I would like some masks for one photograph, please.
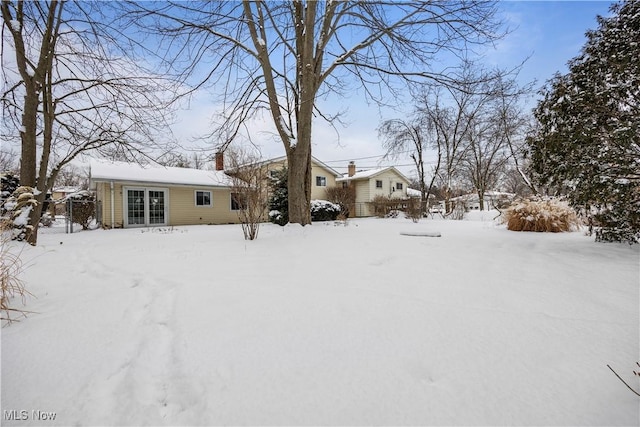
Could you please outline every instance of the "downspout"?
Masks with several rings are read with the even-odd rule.
[[[111,229],[114,229],[115,209],[114,202],[114,182],[110,180],[110,197],[111,225]]]

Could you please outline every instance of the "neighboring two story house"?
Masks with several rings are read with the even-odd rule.
[[[407,191],[410,181],[398,170],[393,166],[369,170],[357,171],[356,166],[354,162],[350,162],[348,166],[348,173],[335,181],[340,184],[354,186],[356,198],[355,201],[355,216],[360,217],[373,216],[375,213],[371,203],[378,196],[388,197],[394,199],[408,199]]]
[[[311,161],[311,200],[326,199],[326,189],[335,186],[337,180],[343,175],[316,158],[312,156]],[[272,171],[279,170],[287,166],[287,160],[286,155],[261,162],[260,165],[265,168],[265,173],[268,174]]]

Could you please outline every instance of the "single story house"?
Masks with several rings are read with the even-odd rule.
[[[222,170],[212,171],[152,165],[143,166],[131,163],[92,160],[90,167],[90,186],[96,193],[96,199],[101,205],[98,221],[105,227],[111,228],[208,224],[217,224],[238,223],[237,205],[232,197],[232,187],[230,179]]]
[[[348,166],[348,173],[342,177],[337,179],[336,182],[355,187],[355,216],[360,217],[373,216],[375,213],[372,203],[377,196],[386,197],[392,199],[408,199],[407,189],[410,183],[409,179],[393,166],[370,170],[356,171],[356,167],[354,162],[350,162]]]

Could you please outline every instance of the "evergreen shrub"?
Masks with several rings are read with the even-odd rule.
[[[312,221],[331,221],[336,220],[337,216],[341,213],[341,206],[337,204],[324,200],[312,200],[310,204],[311,210],[311,217]]]

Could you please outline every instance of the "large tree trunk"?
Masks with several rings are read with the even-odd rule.
[[[298,53],[297,62],[297,77],[296,81],[299,91],[299,102],[296,107],[296,140],[285,144],[288,160],[288,190],[289,222],[304,225],[311,224],[310,204],[311,186],[311,142],[313,113],[319,78],[317,66],[321,63],[314,57],[315,33],[315,21],[317,3],[311,1],[305,5],[297,2],[294,5],[296,22],[299,24],[296,29],[296,45]]]
[[[479,209],[480,211],[484,211],[485,208],[484,199],[485,192],[484,189],[479,189],[478,188],[477,193],[479,200]]]
[[[37,170],[36,152],[37,111],[39,103],[39,98],[38,93],[33,86],[33,81],[26,85],[27,89],[22,120],[21,142],[20,181],[20,185],[31,187],[37,193],[36,185],[38,181],[36,176]],[[31,245],[35,246],[37,242],[37,232],[42,210],[42,205],[46,196],[46,190],[41,194],[34,194],[38,203],[31,212],[29,216],[29,223],[31,227],[26,233],[26,241]]]
[[[35,246],[37,242],[39,223],[42,216],[42,210],[46,196],[46,190],[34,196],[37,201],[37,204],[30,213],[29,218],[29,223],[31,227],[27,230],[26,234],[25,239],[30,245]]]
[[[301,144],[299,144],[291,150],[288,156],[288,198],[289,222],[304,225],[311,224],[310,205],[311,183],[311,155],[310,144],[305,147]]]

